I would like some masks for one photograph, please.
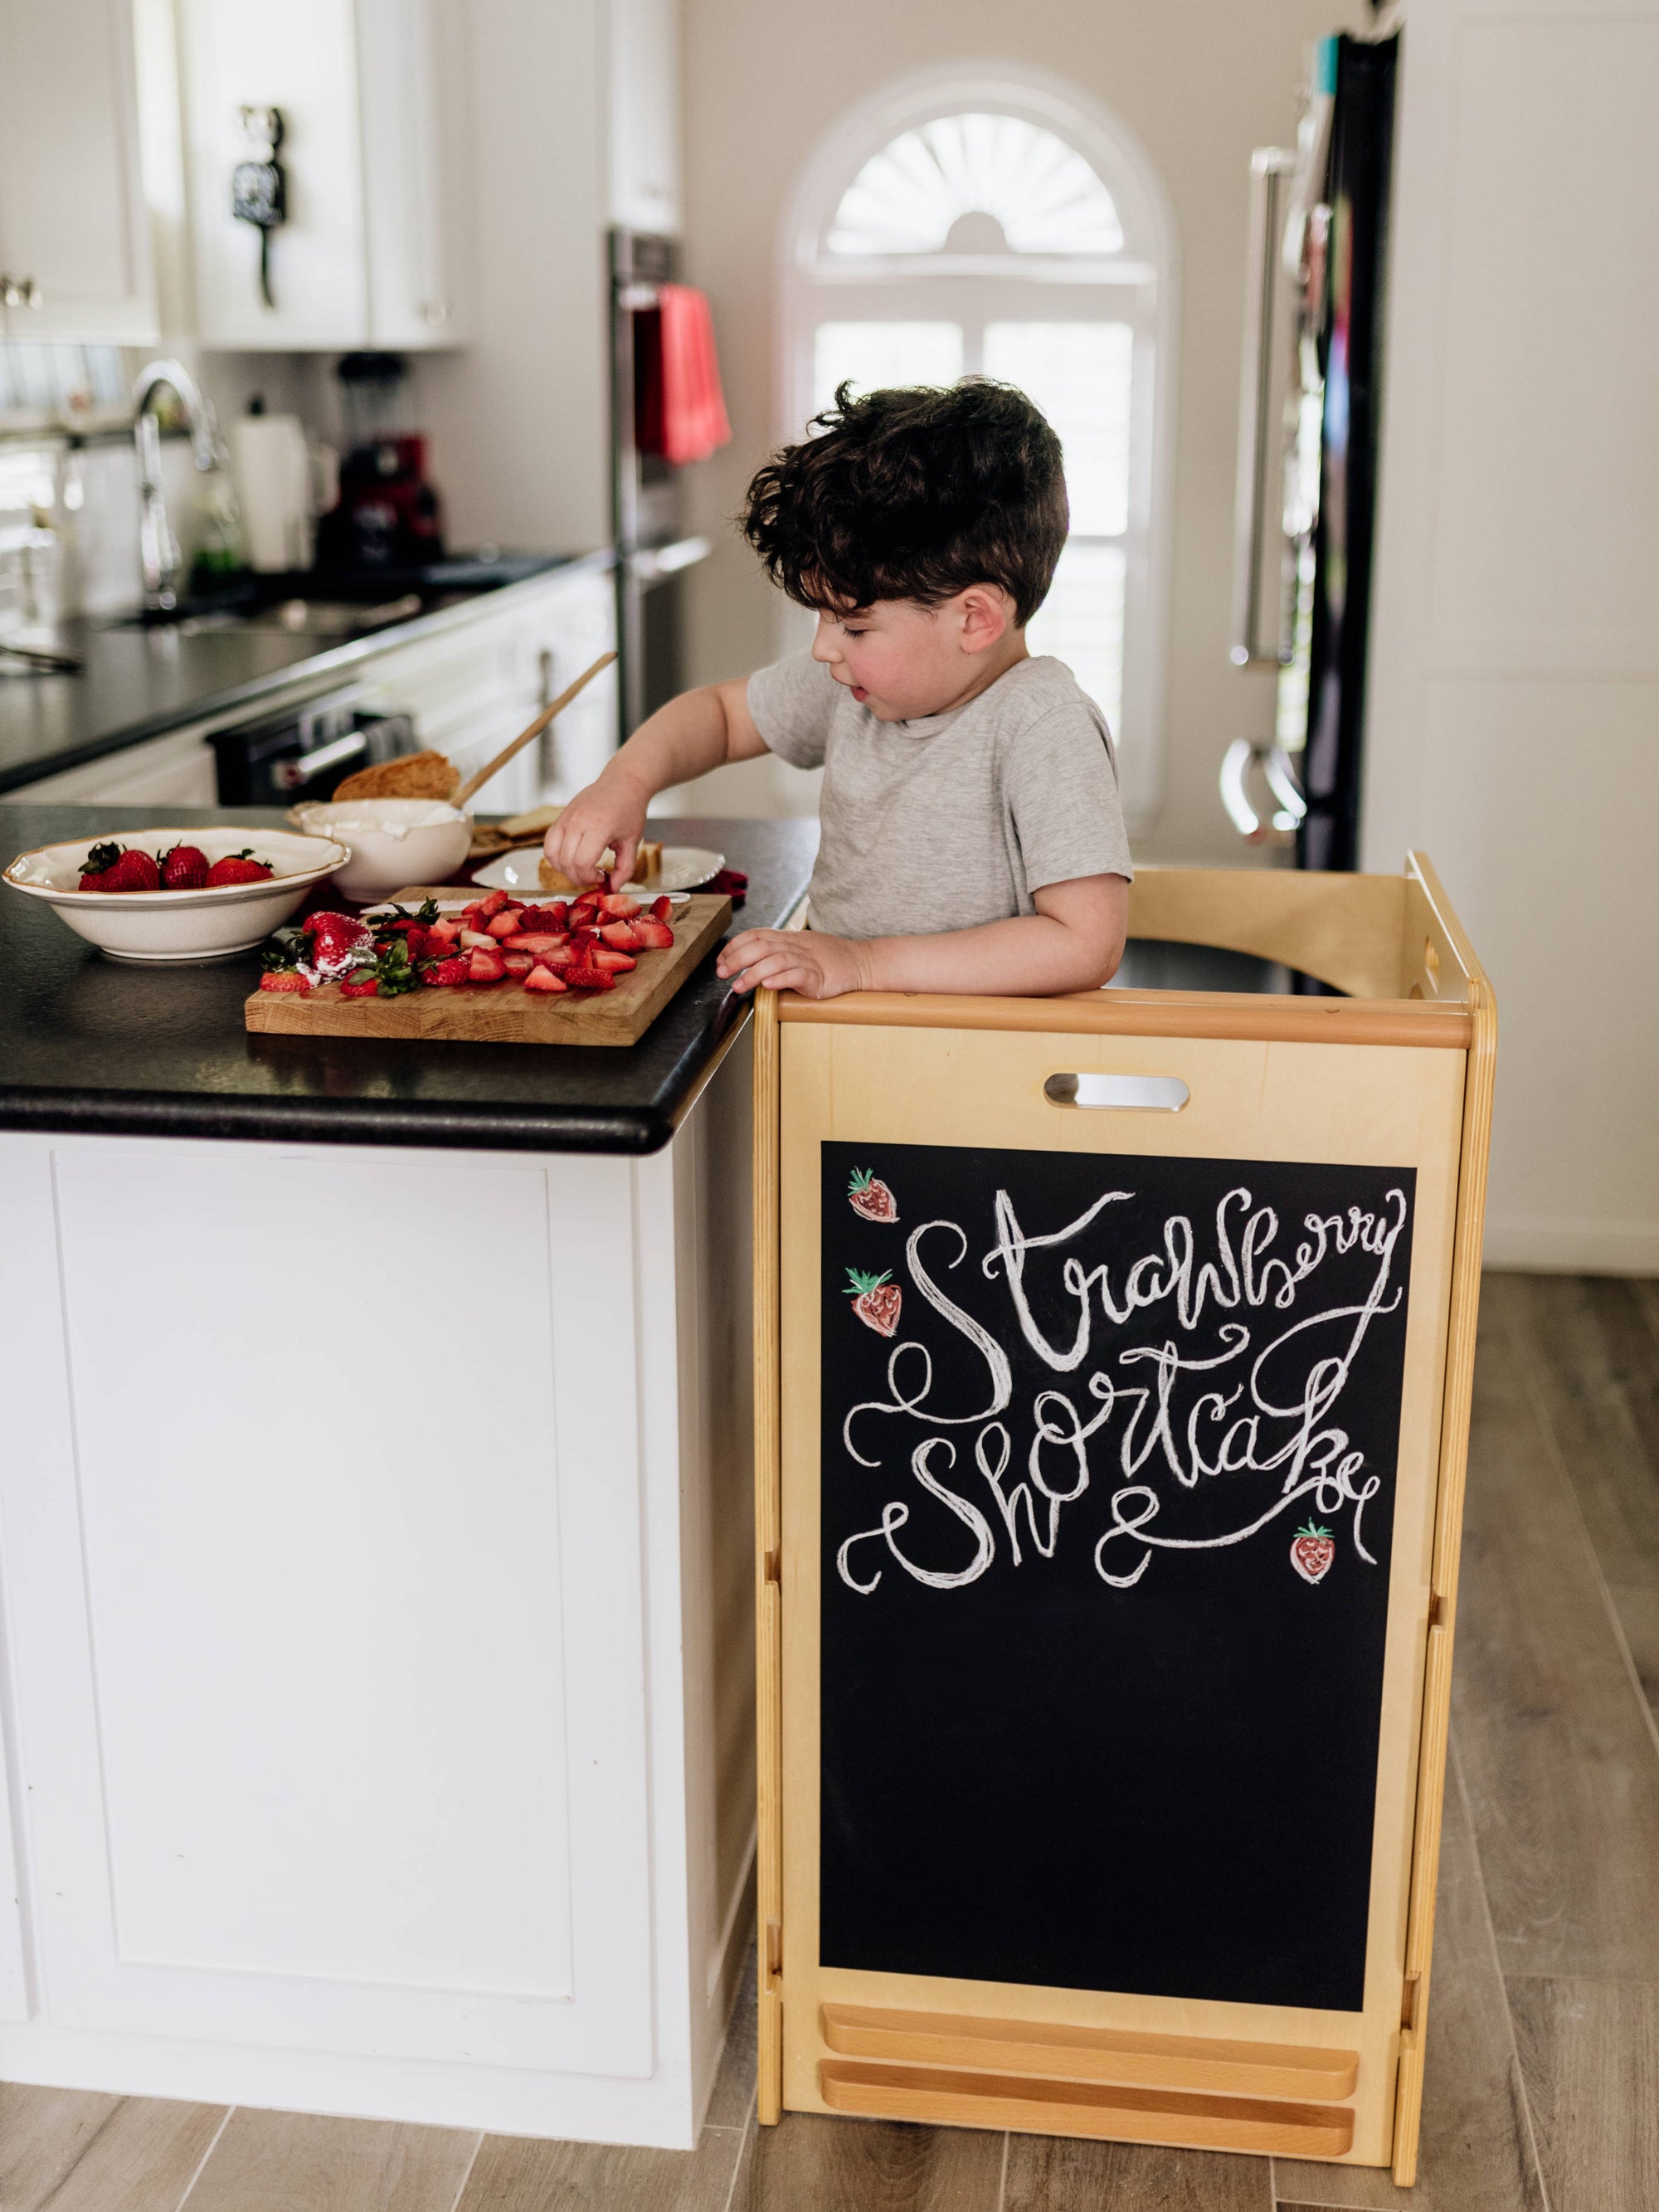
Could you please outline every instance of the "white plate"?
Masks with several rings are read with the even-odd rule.
[[[129,830],[24,852],[4,870],[3,882],[15,890],[46,901],[70,928],[114,959],[158,963],[198,962],[225,957],[258,945],[299,907],[311,886],[333,873],[350,858],[349,847],[333,839],[265,829],[191,826]],[[154,854],[184,842],[198,847],[210,862],[251,847],[255,857],[272,863],[274,876],[257,882],[180,890],[119,893],[79,890],[79,878],[92,845],[111,841]]]
[[[663,893],[686,893],[706,883],[725,866],[725,855],[708,849],[668,846],[664,848],[659,876],[648,884],[632,882],[623,887],[629,895],[648,899]],[[540,847],[530,847],[501,854],[477,872],[472,880],[476,887],[502,890],[541,899],[572,895],[544,890],[539,880]]]
[[[441,915],[456,915],[476,902],[476,888],[473,893],[437,897],[434,902]],[[369,922],[396,911],[409,912],[408,902],[397,908],[391,901],[382,901],[363,909],[360,918]],[[677,907],[689,902],[690,894],[685,892],[668,893],[672,906]],[[630,886],[629,895],[636,896],[642,892],[646,901],[662,894],[651,892],[647,887]],[[535,902],[549,905],[556,897],[568,899],[571,895],[545,893]]]

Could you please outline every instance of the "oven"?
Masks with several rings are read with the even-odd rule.
[[[359,708],[355,688],[215,732],[210,740],[216,752],[218,801],[222,805],[283,807],[304,800],[328,800],[340,781],[355,770],[418,749],[411,716],[403,714],[375,714]]]

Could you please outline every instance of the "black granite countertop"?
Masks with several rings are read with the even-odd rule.
[[[25,673],[13,663],[0,666],[0,794],[190,724],[260,702],[315,679],[319,685],[346,677],[367,659],[461,619],[483,599],[554,570],[611,563],[612,556],[604,552],[580,556],[523,556],[497,563],[441,562],[417,580],[424,611],[402,623],[337,643],[267,629],[124,628],[100,617],[66,623],[53,638],[53,647],[82,661],[79,675]],[[402,575],[386,579],[375,597],[396,599],[413,580]],[[330,596],[323,583],[309,581],[309,596]]]
[[[248,1035],[242,1006],[260,971],[257,952],[203,966],[159,968],[112,963],[74,934],[45,902],[0,888],[0,1127],[46,1131],[362,1144],[648,1154],[665,1144],[702,1073],[749,1011],[716,975],[711,954],[633,1048],[494,1046]],[[805,892],[818,836],[816,822],[683,819],[661,825],[667,840],[717,848],[750,878],[735,926],[777,926]],[[40,844],[150,827],[155,817],[143,810],[0,805],[0,865]],[[173,809],[168,824],[232,823],[281,827],[278,811]]]

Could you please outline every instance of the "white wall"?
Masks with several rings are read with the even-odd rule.
[[[489,540],[516,550],[587,550],[609,543],[607,179],[605,0],[465,0],[470,35],[471,135],[478,218],[473,341],[465,351],[418,357],[414,367],[415,416],[432,435],[432,474],[445,499],[447,539],[462,548]]]
[[[1364,866],[1392,870],[1408,844],[1428,850],[1494,980],[1501,1043],[1486,1250],[1498,1264],[1659,1272],[1659,421],[1653,365],[1659,334],[1658,6],[1602,7],[1583,0],[1418,0],[1406,34],[1365,807]]]
[[[779,436],[776,224],[801,162],[839,116],[889,78],[959,56],[1038,66],[1070,78],[1120,116],[1158,166],[1174,208],[1182,258],[1164,805],[1136,842],[1142,854],[1246,864],[1255,858],[1223,816],[1215,784],[1221,756],[1235,737],[1271,732],[1273,678],[1228,663],[1233,503],[1250,152],[1256,144],[1292,143],[1306,52],[1313,39],[1364,14],[1344,0],[1182,0],[1179,6],[1120,0],[845,0],[827,13],[792,0],[686,0],[686,228],[690,276],[712,292],[734,443],[694,474],[697,526],[717,532],[720,550],[691,580],[690,672],[696,681],[731,677],[765,662],[777,652],[774,595],[729,526],[750,475]],[[726,810],[741,801],[740,769],[704,781],[698,796]],[[763,802],[777,804],[798,780],[775,770]]]

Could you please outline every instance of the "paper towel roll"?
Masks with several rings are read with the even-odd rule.
[[[299,420],[290,415],[261,415],[243,416],[232,426],[231,458],[241,508],[244,538],[249,564],[255,572],[273,573],[307,568],[312,559],[312,504],[307,441]]]

